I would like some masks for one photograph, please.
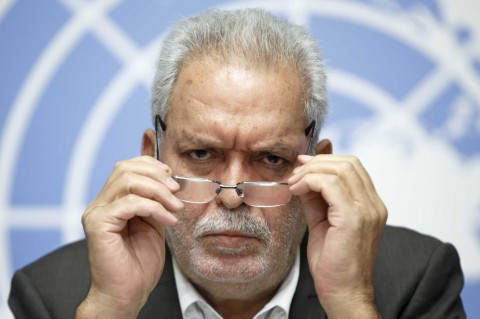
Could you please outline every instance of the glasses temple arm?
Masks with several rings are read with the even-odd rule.
[[[159,142],[158,144],[159,137],[159,133],[161,133],[166,130],[166,124],[159,115],[156,115],[155,120],[155,134],[156,132],[155,141],[156,148],[155,151],[156,159],[159,160]],[[161,128],[162,131],[159,130],[159,123]]]
[[[309,140],[308,145],[306,150],[306,154],[309,155],[310,153],[310,149],[312,145],[312,142],[314,134],[316,122],[317,121],[313,120],[311,122],[305,130],[305,135],[309,137]]]

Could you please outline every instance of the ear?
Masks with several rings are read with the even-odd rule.
[[[323,139],[317,144],[316,149],[316,154],[332,154],[333,150],[333,147],[331,141],[327,139]]]
[[[155,144],[156,136],[155,132],[151,129],[147,129],[143,134],[142,139],[141,149],[141,153],[142,155],[146,155],[154,157],[155,155]]]

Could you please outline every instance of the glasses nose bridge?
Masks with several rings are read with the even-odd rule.
[[[217,197],[221,192],[224,189],[230,189],[235,190],[236,194],[241,198],[245,197],[244,196],[244,190],[238,186],[241,184],[239,183],[232,185],[219,184],[217,189],[216,192]]]

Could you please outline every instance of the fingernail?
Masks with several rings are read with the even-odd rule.
[[[171,202],[173,206],[177,209],[180,209],[184,207],[184,206],[183,202],[179,200],[176,196],[172,195],[171,198]]]
[[[174,190],[178,189],[180,187],[178,183],[171,177],[169,177],[171,176],[167,177],[166,182],[169,187]]]
[[[312,159],[313,157],[314,156],[303,154],[301,155],[298,156],[298,157],[300,160],[307,161]]]
[[[171,212],[170,214],[169,212],[168,217],[170,220],[172,224],[173,225],[177,223],[178,222],[178,218],[174,215]]]

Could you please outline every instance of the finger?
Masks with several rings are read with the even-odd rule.
[[[307,155],[303,154],[298,156],[298,160],[301,164],[305,164],[306,163],[315,157],[316,156]],[[321,155],[316,155],[319,156]]]
[[[336,211],[353,212],[362,212],[361,214],[379,226],[385,225],[388,214],[384,204],[374,189],[372,189],[365,185],[364,178],[356,161],[352,161],[350,157],[338,157],[334,158],[328,155],[315,157],[305,156],[300,160],[306,163],[288,180],[290,185],[295,185],[300,181],[308,174],[316,175],[325,174],[325,176],[337,176],[339,180],[332,179],[332,183],[328,183],[321,187],[321,178],[309,183],[302,185],[313,192],[318,191],[330,207],[329,214]],[[340,192],[336,191],[332,187],[334,181],[342,184],[340,191],[346,192],[343,197]],[[352,216],[352,218],[360,218],[360,216]],[[297,187],[292,187],[294,193]],[[305,187],[302,191],[307,192]],[[349,204],[356,204],[350,207]],[[318,182],[318,185],[313,184]]]
[[[302,176],[301,172],[308,173],[306,172],[314,171],[333,174],[340,176],[345,180],[346,185],[351,186],[351,192],[355,198],[360,200],[365,192],[370,201],[375,207],[375,212],[379,213],[381,218],[386,222],[387,212],[385,205],[378,195],[371,179],[361,162],[355,157],[349,156],[327,155],[318,155],[314,157],[305,155],[301,155],[299,158],[299,163],[305,163],[294,171],[295,174],[289,182],[294,183]],[[299,176],[294,176],[299,174]]]
[[[162,225],[173,225],[178,221],[175,216],[165,209],[165,207],[156,201],[144,198],[134,194],[130,194],[117,200],[109,205],[105,206],[97,206],[93,207],[86,212],[82,218],[82,222],[87,233],[96,232],[101,234],[110,232],[119,233],[124,230],[129,220],[135,217],[149,218]]]
[[[171,194],[179,190],[179,184],[173,180],[166,172],[157,172],[153,166],[144,164],[146,163],[129,161],[117,164],[115,172],[112,174],[95,201],[102,206],[112,202],[117,199],[128,194],[135,194],[156,200],[167,205],[169,210],[176,210],[181,209],[184,205]]]
[[[177,191],[179,187],[178,183],[171,177],[172,171],[169,166],[151,157],[147,156],[140,157],[129,160],[116,163],[109,182],[114,182],[118,178],[125,172],[133,172],[139,175],[143,175],[149,177],[162,183],[166,186],[172,191]]]
[[[302,196],[311,193],[320,193],[323,199],[330,207],[340,211],[345,210],[349,207],[351,202],[353,202],[351,195],[348,189],[341,181],[338,176],[329,174],[308,173],[302,176],[300,180],[290,186],[290,189],[293,194],[297,196]]]
[[[169,176],[173,175],[173,170],[166,164],[160,161],[153,157],[144,155],[144,156],[137,157],[133,159],[136,162],[147,163],[152,165],[157,168],[166,172]]]
[[[360,175],[357,172],[353,166],[345,162],[334,162],[318,161],[312,160],[307,164],[296,174],[288,181],[294,184],[307,174],[318,174],[333,175],[338,177],[339,182],[343,183],[345,187],[353,198],[360,200],[364,194],[365,187]]]
[[[111,191],[115,193],[115,200],[129,194],[133,194],[142,197],[154,200],[165,206],[168,210],[175,211],[182,209],[184,205],[164,184],[145,176],[134,174],[135,173],[126,172],[121,180],[119,179]]]
[[[359,175],[364,186],[364,190],[365,190],[371,202],[376,209],[374,210],[368,210],[371,212],[377,213],[377,216],[382,224],[386,224],[387,215],[387,211],[385,206],[383,202],[378,194],[371,178],[367,171],[359,159],[355,157],[351,156],[342,156],[339,158],[344,160],[345,165],[350,165],[354,168],[355,172]]]

